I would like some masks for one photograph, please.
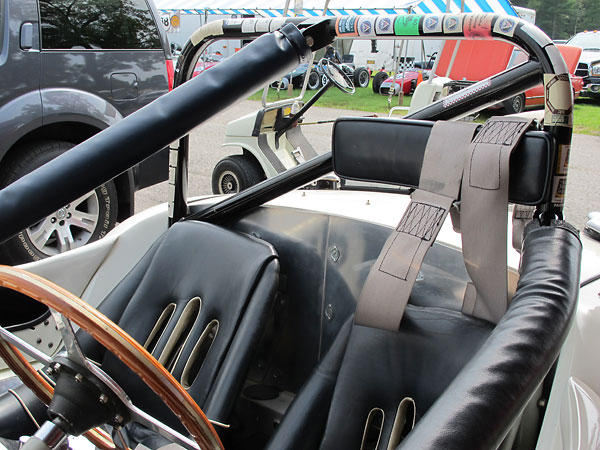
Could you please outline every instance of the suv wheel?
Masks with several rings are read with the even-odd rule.
[[[265,179],[264,173],[258,162],[252,157],[245,155],[233,155],[225,158],[218,162],[213,171],[212,178],[212,189],[214,194],[230,194],[239,192]]]
[[[73,201],[39,222],[24,230],[0,246],[0,259],[6,264],[19,264],[39,260],[86,244],[101,238],[115,226],[117,218],[117,191],[113,181],[109,181],[95,190]],[[43,141],[27,143],[19,147],[2,168],[0,179],[0,186],[4,187],[8,185],[73,147],[73,143],[61,141]]]

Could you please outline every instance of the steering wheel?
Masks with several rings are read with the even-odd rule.
[[[54,316],[67,350],[66,367],[85,368],[73,378],[81,385],[100,385],[102,395],[96,396],[98,409],[114,407],[116,412],[110,411],[118,427],[125,424],[125,417],[149,427],[167,438],[189,447],[208,449],[224,449],[219,436],[198,405],[164,367],[138,343],[113,322],[81,299],[44,278],[20,269],[0,265],[0,286],[22,293],[54,310]],[[143,382],[155,392],[177,417],[191,435],[195,442],[153,418],[133,405],[123,390],[93,362],[85,357],[80,349],[70,321],[76,324],[117,357],[141,378]],[[38,351],[34,350],[18,337],[0,327],[0,355],[11,369],[44,403],[48,404],[53,396],[53,386],[37,372],[16,347],[19,347],[41,362],[48,364],[57,371],[61,365]],[[95,445],[104,450],[114,450],[116,447],[108,435],[98,428],[86,432],[86,437]],[[58,378],[57,389],[62,380]],[[91,426],[100,426],[100,422]]]
[[[355,92],[355,88],[353,82],[343,70],[340,66],[328,59],[323,58],[319,61],[318,65],[323,74],[338,88],[343,92],[350,94],[352,94]]]

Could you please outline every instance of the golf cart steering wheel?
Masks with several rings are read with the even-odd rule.
[[[318,65],[321,70],[330,81],[338,88],[343,92],[350,94],[352,94],[355,92],[355,88],[353,82],[343,70],[340,66],[328,59],[323,58],[319,61]]]
[[[189,447],[211,450],[224,448],[215,430],[198,405],[164,367],[138,343],[113,322],[81,299],[44,278],[20,269],[0,265],[0,286],[19,292],[47,306],[58,314],[54,316],[66,347],[67,355],[53,360],[40,352],[30,355],[48,365],[51,371],[59,373],[56,386],[56,394],[64,377],[76,381],[70,385],[75,386],[76,396],[85,394],[84,389],[96,389],[91,397],[94,401],[93,410],[106,410],[104,422],[119,428],[129,419],[149,427],[169,439]],[[81,352],[70,321],[75,323],[137,374],[145,384],[151,388],[171,410],[185,427],[195,442],[153,418],[133,405],[123,390],[94,363],[85,357]],[[42,375],[36,371],[16,347],[30,353],[36,353],[19,338],[2,328],[0,336],[0,355],[15,374],[47,405],[52,398],[55,390]],[[113,450],[115,446],[111,439],[101,430],[93,429],[85,434],[94,445],[106,450]],[[67,423],[72,429],[83,425],[75,423],[88,418],[77,417],[70,422],[59,415],[59,421],[55,418],[52,423],[47,422],[41,427],[54,427],[53,432],[65,437],[72,430],[66,430],[58,424]],[[103,423],[86,424],[81,432]]]

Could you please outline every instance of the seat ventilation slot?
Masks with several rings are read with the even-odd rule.
[[[157,321],[146,341],[144,347],[148,352],[152,354],[155,349],[157,344],[167,327],[169,322],[171,319],[176,308],[175,303],[170,303],[163,311]]]
[[[181,381],[182,386],[187,389],[193,384],[200,371],[208,353],[216,337],[219,327],[219,322],[215,319],[208,324],[194,348],[187,363],[186,364],[183,371]]]
[[[360,450],[376,450],[380,441],[385,416],[384,411],[380,408],[373,408],[369,413],[365,426]]]
[[[195,297],[188,302],[180,316],[158,360],[169,372],[175,367],[178,358],[200,313],[201,305],[201,298]]]
[[[398,407],[391,434],[389,444],[388,442],[387,450],[394,450],[412,429],[414,428],[416,420],[416,405],[413,399],[409,397],[405,397],[400,403]]]

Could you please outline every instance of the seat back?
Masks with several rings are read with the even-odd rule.
[[[252,356],[267,320],[278,283],[279,265],[276,253],[270,245],[253,237],[201,222],[186,221],[175,224],[155,243],[141,260],[100,305],[99,309],[139,342],[180,381],[210,419],[226,424],[233,404],[239,393]],[[164,408],[157,409],[154,396],[132,376],[113,355],[104,352],[83,335],[82,345],[93,359],[102,362],[103,366],[140,406],[173,425],[178,422]]]

